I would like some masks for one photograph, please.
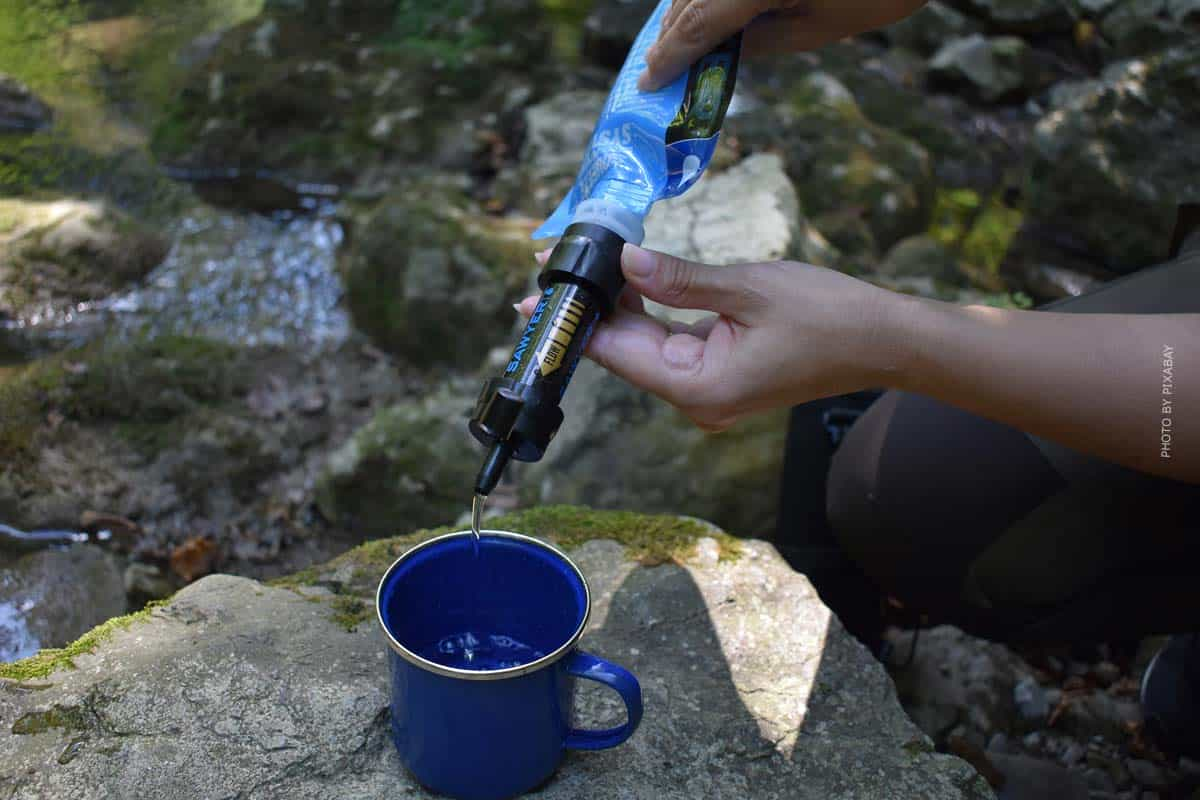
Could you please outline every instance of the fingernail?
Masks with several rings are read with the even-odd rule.
[[[513,302],[512,307],[516,313],[521,314],[522,314],[521,307],[520,303],[514,303]]]
[[[652,253],[632,244],[626,244],[623,253],[623,261],[626,272],[636,277],[643,279],[651,277],[655,271],[656,261]]]

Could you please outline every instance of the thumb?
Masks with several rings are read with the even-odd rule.
[[[669,255],[626,244],[622,254],[622,266],[627,282],[645,297],[670,307],[709,310],[738,320],[760,307],[764,301],[762,295],[752,288],[747,271],[743,265],[716,267],[695,263]]]

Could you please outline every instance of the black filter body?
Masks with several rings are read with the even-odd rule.
[[[475,438],[491,448],[476,481],[475,492],[487,496],[496,486],[509,459],[539,461],[564,420],[560,403],[596,324],[610,314],[625,283],[620,264],[624,239],[606,228],[584,222],[568,226],[539,276],[540,300],[525,328],[502,375],[486,382],[475,407],[469,427]]]

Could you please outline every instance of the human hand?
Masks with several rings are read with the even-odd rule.
[[[786,262],[710,267],[626,244],[621,265],[628,282],[619,307],[594,333],[585,354],[622,378],[667,400],[704,430],[721,431],[746,414],[884,384],[899,368],[899,337],[893,333],[902,315],[905,298],[840,273],[800,263]],[[671,307],[714,311],[715,315],[695,324],[665,323],[644,312],[643,297]],[[530,316],[539,298],[527,297],[518,307],[523,316]]]
[[[776,52],[814,49],[847,36],[881,27],[906,17],[924,4],[925,0],[674,0],[663,21],[658,42],[646,53],[647,69],[639,79],[639,89],[652,91],[668,83],[722,41],[739,30],[746,29],[743,48],[750,55]]]

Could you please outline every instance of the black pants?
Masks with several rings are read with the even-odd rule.
[[[777,545],[797,569],[804,572],[851,631],[868,640],[878,633],[881,605],[902,609],[909,619],[953,623],[978,635],[1007,640],[1077,640],[1126,637],[1200,629],[1200,487],[1149,476],[1081,454],[923,396],[893,391],[827,399],[795,408],[789,437]],[[1077,313],[1200,313],[1200,237],[1197,233],[1174,260],[1053,305],[1053,311]],[[866,407],[834,452],[827,424]],[[1154,446],[1158,431],[1149,431],[1146,446]]]

